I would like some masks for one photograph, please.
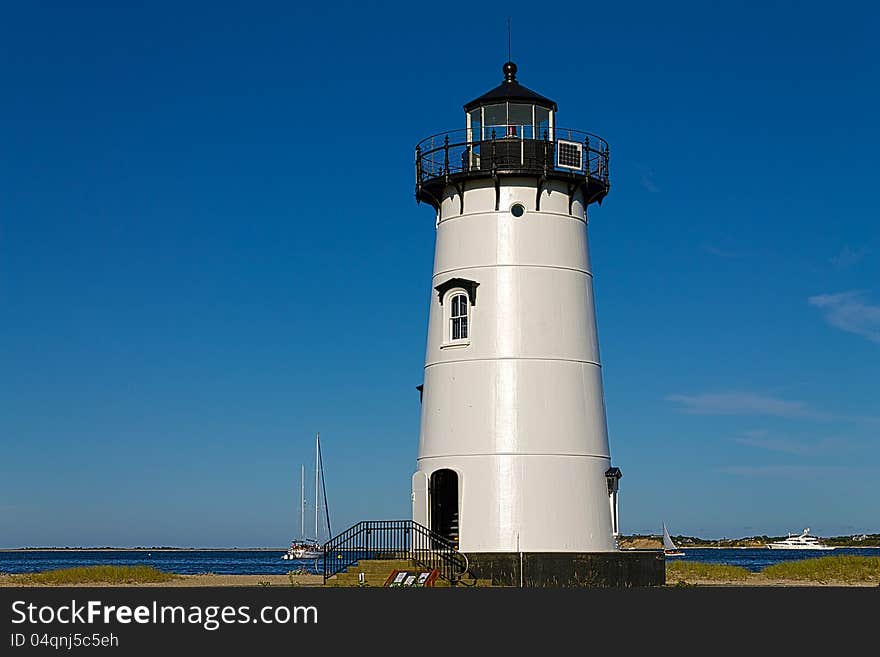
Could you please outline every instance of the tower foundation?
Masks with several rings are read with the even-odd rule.
[[[612,552],[576,552],[472,553],[467,555],[470,565],[469,574],[478,579],[492,580],[493,585],[528,588],[639,587],[663,586],[665,582],[665,560],[661,550],[628,550]]]

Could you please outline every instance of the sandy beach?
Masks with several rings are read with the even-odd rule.
[[[155,583],[111,584],[97,582],[64,586],[89,587],[246,587],[264,586],[281,587],[314,587],[323,585],[323,577],[319,575],[307,574],[296,574],[289,577],[285,575],[235,575],[213,574],[201,574],[197,575],[179,575],[173,580]],[[33,584],[22,580],[20,576],[12,575],[0,575],[0,587],[54,586],[53,585]]]
[[[286,575],[237,575],[201,574],[199,575],[180,575],[171,581],[156,583],[112,584],[99,582],[64,586],[83,587],[145,587],[149,588],[182,587],[261,587],[266,586],[277,587],[323,587],[323,576],[313,574],[293,575],[292,580]],[[700,587],[878,587],[875,582],[855,582],[835,581],[819,582],[769,579],[759,573],[755,573],[745,580],[699,579],[690,578],[684,581],[674,576],[667,576],[666,587],[692,586]],[[13,575],[0,575],[0,587],[54,586],[28,583]]]

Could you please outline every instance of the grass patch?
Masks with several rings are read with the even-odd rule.
[[[94,566],[77,567],[14,575],[14,579],[21,583],[47,585],[69,585],[95,583],[118,584],[136,584],[165,582],[175,579],[176,575],[162,571],[150,566],[137,565],[133,566],[98,565]]]
[[[671,561],[666,563],[666,574],[668,578],[683,580],[704,580],[739,581],[747,579],[750,574],[748,570],[741,567],[722,564],[715,564],[699,562]]]
[[[771,579],[824,582],[880,582],[880,557],[875,557],[840,555],[778,563],[766,567],[761,571],[764,576]]]

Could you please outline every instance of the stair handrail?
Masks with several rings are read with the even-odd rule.
[[[325,584],[328,578],[343,571],[360,560],[381,557],[409,559],[425,567],[438,570],[439,576],[454,584],[469,570],[469,561],[466,555],[458,550],[455,544],[447,538],[412,520],[381,520],[377,521],[361,521],[326,542],[323,547],[323,577]]]

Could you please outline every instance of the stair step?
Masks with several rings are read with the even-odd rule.
[[[354,587],[359,586],[382,587],[394,570],[424,570],[428,568],[408,559],[399,559],[387,558],[385,559],[364,559],[351,565],[343,571],[327,579],[326,586]],[[469,578],[467,576],[455,584],[460,587],[481,587],[492,586],[491,580]],[[451,586],[451,582],[439,577],[435,582],[434,586],[438,588]],[[364,576],[364,581],[360,582],[360,575]]]
[[[328,579],[327,586],[335,586],[352,587],[361,586],[380,587],[384,585],[392,571],[385,573],[365,573],[363,585],[360,581],[357,572],[339,574]],[[488,579],[469,579],[465,578],[455,584],[462,588],[489,587],[493,586],[492,580]],[[449,587],[453,585],[449,581],[438,577],[433,586],[437,588]]]

